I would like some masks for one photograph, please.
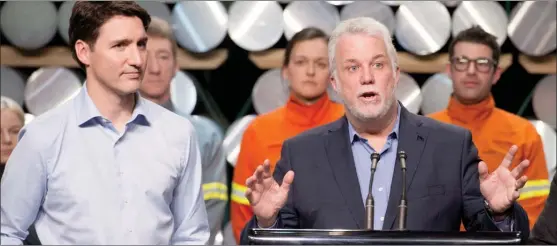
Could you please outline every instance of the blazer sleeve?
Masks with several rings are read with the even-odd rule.
[[[468,231],[500,231],[485,208],[484,203],[484,198],[480,190],[478,166],[480,160],[478,156],[478,151],[472,141],[472,137],[470,131],[466,130],[463,143],[461,171],[463,206],[463,211],[462,220],[464,225]],[[519,204],[515,202],[512,207],[512,227],[513,231],[521,231],[523,240],[527,239],[529,235],[529,225],[528,218],[524,210]]]
[[[299,225],[298,215],[294,207],[293,192],[295,188],[296,178],[294,180],[290,187],[287,201],[284,207],[280,210],[278,215],[277,220],[273,228],[277,228],[298,229]],[[281,151],[281,157],[276,166],[273,175],[274,178],[278,184],[282,184],[284,176],[289,170],[293,170],[291,163],[290,153],[289,149],[290,141],[288,140],[283,143]],[[241,234],[240,241],[240,245],[249,244],[248,235],[250,229],[254,228],[258,228],[257,222],[255,214],[249,221],[244,228]]]
[[[548,198],[546,201],[545,206],[534,225],[529,242],[529,244],[533,244],[540,245],[540,244],[557,245],[557,173],[553,178]]]

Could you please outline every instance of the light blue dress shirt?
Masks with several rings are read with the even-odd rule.
[[[382,150],[377,151],[373,149],[365,138],[359,136],[350,122],[349,125],[349,137],[352,144],[351,146],[362,198],[362,206],[365,206],[365,202],[369,189],[369,184],[371,172],[371,154],[376,152],[380,154],[380,159],[376,168],[373,182],[372,193],[374,200],[374,228],[377,230],[382,230],[388,203],[392,179],[397,156],[399,124],[400,120],[400,113],[401,109],[399,104],[398,109],[398,114],[393,128],[391,132],[388,136],[387,141]]]
[[[123,132],[119,133],[108,120],[102,117],[90,98],[85,85],[78,95],[66,103],[38,117],[23,129],[20,135],[20,141],[9,159],[1,185],[1,244],[20,244],[27,235],[29,226],[34,223],[39,238],[43,245],[82,244],[163,244],[205,244],[209,237],[208,221],[201,188],[202,171],[198,145],[192,124],[185,119],[137,95],[138,100],[131,119]]]

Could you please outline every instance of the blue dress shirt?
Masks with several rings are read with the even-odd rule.
[[[199,149],[192,124],[183,118],[139,96],[131,119],[121,133],[116,130],[110,121],[102,117],[89,97],[85,85],[78,95],[66,103],[38,117],[20,132],[20,141],[9,158],[1,185],[1,244],[21,244],[27,235],[29,226],[34,224],[40,241],[45,245],[84,244],[205,244],[209,236],[208,221],[201,188],[202,175]]]

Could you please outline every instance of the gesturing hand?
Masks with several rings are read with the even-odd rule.
[[[502,213],[506,211],[519,196],[520,194],[518,190],[522,188],[528,180],[526,176],[522,174],[529,165],[529,160],[522,160],[511,172],[509,169],[513,159],[517,151],[518,147],[513,145],[505,156],[498,168],[491,173],[488,173],[488,168],[485,162],[481,161],[478,167],[480,183],[480,189],[482,194],[489,204],[490,208],[496,213]]]
[[[253,175],[246,180],[247,189],[245,195],[249,201],[255,215],[260,226],[264,227],[268,227],[272,226],[276,219],[279,211],[285,204],[287,200],[290,185],[292,184],[294,177],[294,171],[288,171],[285,175],[281,186],[280,187],[271,174],[269,160],[265,160],[264,165],[259,165]]]

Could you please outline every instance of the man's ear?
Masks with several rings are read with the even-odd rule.
[[[493,76],[492,83],[492,85],[495,85],[498,81],[499,80],[502,73],[502,68],[498,66],[496,66],[495,69]]]
[[[331,85],[334,90],[334,91],[338,93],[339,91],[337,87],[335,76],[332,73],[329,78],[330,85]]]
[[[451,76],[451,63],[447,63],[445,68],[445,72],[450,78]]]
[[[90,64],[91,47],[85,42],[81,40],[77,40],[74,46],[74,48],[76,52],[77,59],[82,63],[87,66]]]
[[[281,69],[281,75],[284,80],[289,81],[290,81],[289,78],[288,74],[287,69],[284,65]]]

